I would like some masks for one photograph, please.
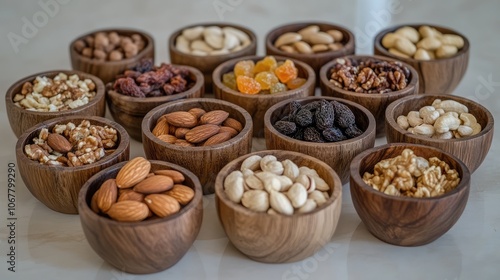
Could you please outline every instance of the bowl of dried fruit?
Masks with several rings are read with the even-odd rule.
[[[385,132],[385,110],[390,103],[400,98],[418,93],[419,83],[418,75],[414,68],[405,63],[385,57],[377,56],[353,55],[335,59],[324,65],[320,72],[321,88],[323,96],[332,96],[355,102],[368,109],[375,116],[377,136],[383,136]]]
[[[107,101],[113,119],[122,125],[127,131],[132,138],[138,141],[142,141],[141,123],[143,118],[149,111],[158,106],[165,103],[181,99],[203,97],[204,93],[204,80],[203,75],[199,70],[189,66],[181,65],[176,65],[163,63],[159,66],[154,66],[152,59],[142,60],[142,61],[132,69],[126,70],[115,78],[112,82],[106,85]]]
[[[169,38],[168,43],[168,47],[171,61],[175,64],[188,65],[198,69],[203,73],[205,80],[205,87],[207,92],[212,92],[213,86],[212,73],[217,66],[226,61],[234,58],[252,55],[256,55],[257,43],[257,38],[254,32],[248,28],[239,25],[224,23],[200,23],[181,28],[173,33]]]
[[[122,162],[109,167],[92,176],[81,189],[78,201],[81,224],[88,243],[99,256],[117,269],[129,273],[138,274],[155,273],[166,269],[177,263],[188,251],[198,235],[203,217],[202,192],[200,183],[196,176],[188,170],[172,163],[153,160],[149,161],[142,157],[137,157],[126,162]]]
[[[6,110],[10,125],[15,135],[18,137],[32,127],[44,121],[63,116],[83,115],[94,116],[104,116],[106,108],[104,84],[100,79],[95,76],[85,73],[77,71],[59,70],[55,70],[34,74],[21,79],[14,83],[7,91],[5,97]]]
[[[69,48],[71,63],[73,69],[92,74],[100,78],[105,84],[113,80],[115,76],[137,65],[141,60],[150,58],[154,60],[154,40],[151,35],[143,31],[131,29],[103,29],[90,32],[86,34],[79,36],[70,43]]]
[[[374,39],[374,53],[402,61],[414,67],[418,74],[420,83],[419,93],[444,94],[451,94],[463,78],[467,69],[470,54],[470,45],[468,39],[463,35],[451,29],[434,25],[418,24],[405,24],[403,25],[393,26],[379,32]]]
[[[206,98],[199,98],[172,102],[161,105],[150,111],[144,118],[142,123],[143,145],[145,154],[148,159],[161,160],[174,163],[184,167],[193,172],[200,180],[204,194],[210,194],[214,192],[214,185],[216,176],[220,169],[233,159],[250,152],[252,137],[252,120],[249,114],[242,108],[226,101]]]
[[[234,59],[226,62],[218,66],[213,72],[214,92],[216,98],[228,101],[242,107],[249,112],[253,120],[253,133],[254,137],[264,137],[264,114],[271,106],[281,101],[290,99],[310,96],[314,95],[316,75],[311,67],[302,62],[284,57],[266,56],[252,56]]]
[[[454,155],[462,161],[472,173],[481,165],[487,155],[493,140],[494,124],[494,117],[485,107],[478,103],[463,97],[451,95],[424,94],[405,97],[394,102],[387,107],[386,116],[386,137],[388,143],[399,142],[419,144],[436,147]]]
[[[41,123],[21,135],[16,143],[16,156],[19,172],[25,185],[34,197],[51,209],[58,212],[72,214],[78,213],[77,204],[78,194],[82,186],[89,178],[102,169],[122,161],[128,160],[130,139],[123,127],[118,124],[103,117],[91,116],[66,116],[52,119]]]
[[[307,97],[302,99],[286,100],[271,107],[265,114],[265,136],[267,149],[288,150],[307,154],[325,162],[338,174],[343,184],[347,183],[349,178],[349,165],[354,156],[365,150],[374,146],[375,142],[375,120],[373,116],[367,109],[356,103],[343,99],[331,97]]]
[[[352,200],[356,211],[370,233],[381,240],[388,243],[401,246],[418,246],[432,242],[447,232],[459,219],[467,203],[470,189],[470,173],[468,169],[457,157],[440,149],[423,145],[400,143],[393,143],[380,146],[364,151],[354,158],[351,164],[350,190]]]
[[[216,205],[219,219],[229,239],[236,248],[251,259],[267,263],[278,263],[295,262],[306,258],[314,254],[330,241],[335,231],[340,215],[342,199],[342,185],[339,177],[331,167],[319,160],[301,153],[279,150],[265,150],[242,156],[228,163],[219,173],[216,180]]]

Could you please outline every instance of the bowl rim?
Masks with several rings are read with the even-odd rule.
[[[448,95],[427,93],[425,94],[420,94],[407,96],[399,99],[393,102],[386,108],[385,115],[385,125],[389,126],[399,133],[407,137],[419,140],[441,144],[466,141],[477,138],[484,137],[484,135],[490,132],[494,127],[494,118],[490,111],[485,107],[477,102],[457,95]],[[399,127],[392,115],[395,108],[403,103],[418,99],[438,99],[445,100],[449,99],[457,101],[463,104],[470,103],[480,108],[487,117],[486,124],[478,134],[461,138],[443,139],[437,139],[421,135],[411,133]]]
[[[297,99],[290,99],[284,100],[270,107],[266,112],[264,118],[264,126],[273,134],[283,140],[287,142],[295,142],[301,145],[309,146],[313,147],[322,146],[326,147],[331,146],[336,146],[344,144],[348,144],[354,142],[367,138],[371,133],[375,133],[376,129],[376,122],[375,118],[371,112],[363,106],[357,103],[344,99],[335,97],[325,96],[311,96]],[[276,130],[271,123],[271,116],[277,109],[285,106],[289,104],[290,102],[295,101],[301,102],[302,101],[311,101],[309,103],[316,100],[321,100],[324,99],[330,101],[337,101],[343,104],[348,104],[356,108],[365,114],[368,119],[368,126],[361,135],[356,137],[340,141],[334,142],[326,142],[322,143],[312,142],[302,140],[298,140],[285,135]]]
[[[222,100],[210,98],[192,98],[188,99],[178,100],[159,105],[148,112],[144,117],[141,126],[143,140],[146,137],[157,145],[170,150],[189,152],[211,150],[218,150],[231,146],[242,139],[248,134],[252,134],[253,125],[252,118],[248,112],[238,105]],[[227,107],[231,107],[240,113],[245,120],[245,124],[241,131],[235,136],[228,140],[218,144],[207,146],[203,146],[183,147],[165,142],[154,136],[149,128],[149,123],[153,122],[153,116],[158,113],[164,111],[168,107],[180,104],[185,104],[200,103],[221,104]]]
[[[452,60],[462,55],[469,53],[470,43],[467,37],[455,30],[448,27],[433,24],[419,23],[409,23],[405,24],[400,24],[391,26],[384,29],[378,32],[374,38],[374,49],[380,51],[384,56],[391,57],[395,59],[398,59],[407,63],[436,63],[440,61]],[[456,54],[450,57],[436,59],[426,60],[419,60],[412,58],[408,58],[400,57],[396,56],[389,52],[386,48],[382,46],[381,42],[383,37],[388,33],[393,32],[402,27],[406,27],[407,26],[412,27],[417,29],[421,26],[429,26],[438,29],[442,30],[447,33],[443,34],[451,34],[458,35],[462,37],[464,41],[464,46],[458,50]]]
[[[78,36],[70,42],[69,46],[70,56],[77,58],[81,61],[90,64],[103,64],[111,66],[116,65],[120,65],[133,63],[140,57],[144,54],[150,52],[154,52],[154,39],[152,35],[147,32],[143,30],[132,28],[117,28],[109,27],[107,28],[102,28],[91,31]],[[85,37],[93,35],[99,32],[113,32],[113,31],[119,34],[126,33],[135,33],[140,35],[145,38],[146,44],[144,48],[134,56],[129,58],[125,58],[121,60],[115,61],[103,60],[98,60],[86,57],[76,51],[74,47],[75,42],[79,40],[83,40]]]
[[[266,55],[262,56],[256,55],[249,55],[251,56],[246,56],[234,58],[230,60],[224,62],[215,68],[212,74],[212,78],[214,86],[225,92],[223,94],[230,94],[241,98],[256,99],[271,99],[275,97],[282,97],[286,95],[290,95],[301,92],[309,88],[314,86],[316,82],[316,75],[313,69],[308,64],[291,57],[280,56],[274,55]],[[296,65],[300,66],[307,73],[308,77],[305,83],[301,86],[295,89],[289,90],[282,92],[271,94],[246,94],[230,88],[223,84],[221,78],[224,73],[222,73],[222,69],[226,67],[232,67],[234,70],[234,66],[238,61],[249,60],[256,61],[264,59],[267,56],[273,56],[277,61],[281,61],[290,60]]]
[[[332,205],[336,201],[342,202],[342,184],[339,176],[330,166],[323,161],[308,155],[299,152],[284,150],[262,150],[243,155],[227,163],[218,173],[215,182],[215,198],[222,200],[227,204],[230,205],[233,210],[243,214],[250,216],[291,219],[296,219],[300,217],[306,217],[317,213]],[[257,212],[249,209],[240,204],[235,203],[228,198],[223,189],[223,182],[222,173],[231,170],[239,170],[239,168],[232,167],[236,164],[240,166],[244,159],[254,155],[274,155],[278,152],[283,153],[287,156],[291,155],[303,158],[320,164],[325,169],[327,173],[331,175],[334,182],[334,186],[332,192],[327,201],[327,202],[320,206],[318,206],[312,211],[305,213],[295,213],[292,215],[285,215],[281,214],[275,215],[271,215],[265,212]]]
[[[354,184],[350,183],[350,188],[359,188],[374,195],[380,196],[386,199],[390,199],[403,202],[427,202],[439,200],[459,194],[464,189],[470,189],[471,173],[464,163],[454,155],[436,147],[419,144],[403,143],[389,143],[365,150],[352,159],[350,166],[350,179],[356,183]],[[374,189],[363,181],[362,177],[360,174],[360,165],[366,157],[375,152],[392,148],[395,147],[417,148],[431,150],[435,152],[441,153],[446,155],[457,163],[461,170],[457,170],[461,175],[459,184],[454,189],[439,196],[418,198],[405,196],[393,196]]]
[[[346,95],[370,100],[374,99],[378,99],[386,97],[406,95],[413,91],[418,92],[419,81],[419,77],[418,73],[414,67],[407,63],[403,61],[389,57],[382,56],[378,55],[349,55],[337,58],[323,65],[320,70],[319,77],[321,84],[343,95]],[[389,62],[397,62],[402,63],[402,65],[408,68],[411,74],[411,78],[406,87],[400,90],[396,91],[389,92],[381,94],[377,93],[359,93],[347,90],[336,86],[330,82],[330,79],[327,74],[333,67],[332,67],[336,62],[337,59],[359,59],[363,60],[372,59],[376,59]]]
[[[86,198],[90,185],[101,176],[107,172],[117,170],[115,169],[122,168],[129,160],[120,162],[101,170],[88,179],[86,183],[80,189],[78,197],[78,211],[86,212],[89,215],[96,217],[99,222],[107,223],[111,223],[112,225],[119,226],[134,227],[139,225],[142,226],[149,226],[174,220],[182,216],[187,212],[194,208],[196,208],[202,199],[202,186],[197,176],[187,169],[174,163],[158,160],[147,160],[152,164],[157,164],[162,165],[174,170],[181,172],[185,177],[189,177],[193,182],[195,194],[192,200],[186,205],[181,208],[179,212],[166,217],[149,220],[145,220],[137,222],[128,222],[118,221],[95,213],[86,202]]]
[[[29,75],[14,82],[8,89],[5,96],[5,102],[9,109],[15,110],[19,112],[42,116],[69,116],[77,114],[95,105],[105,98],[105,86],[101,79],[91,74],[76,70],[50,70]],[[63,73],[69,76],[76,74],[81,79],[91,79],[94,83],[96,87],[95,91],[96,93],[94,97],[86,104],[76,107],[76,108],[59,111],[49,112],[28,110],[24,108],[16,106],[13,100],[14,96],[20,92],[13,92],[18,87],[22,88],[22,85],[27,82],[33,82],[38,76],[43,77],[48,77],[53,78],[60,73]]]

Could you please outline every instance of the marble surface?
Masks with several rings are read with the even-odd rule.
[[[9,271],[9,230],[7,188],[9,163],[16,163],[14,150],[16,139],[9,126],[2,97],[0,107],[0,187],[0,279],[289,279],[497,279],[500,272],[500,211],[499,134],[495,135],[490,151],[482,165],[472,176],[471,192],[467,206],[461,218],[448,233],[432,243],[424,246],[407,248],[388,245],[372,236],[361,222],[352,205],[348,185],[343,185],[343,204],[341,218],[334,238],[317,254],[300,262],[285,264],[265,264],[254,262],[240,253],[230,244],[220,225],[215,211],[213,195],[204,197],[204,219],[200,234],[192,247],[181,261],[173,267],[160,273],[142,276],[126,274],[115,269],[103,261],[89,246],[82,231],[78,216],[59,214],[48,209],[31,195],[17,173],[16,187],[15,230],[15,272]],[[468,71],[454,94],[480,101],[496,118],[500,117],[500,73],[498,69],[500,44],[499,21],[500,2],[496,0],[415,1],[409,0],[306,1],[294,0],[267,1],[263,0],[147,1],[48,0],[32,1],[16,1],[0,0],[0,91],[4,93],[13,82],[29,74],[52,69],[70,68],[68,44],[74,37],[92,30],[105,27],[132,27],[146,30],[154,35],[157,61],[168,61],[167,38],[175,29],[198,22],[221,21],[238,23],[252,28],[258,36],[258,54],[264,54],[264,36],[273,27],[293,21],[322,20],[341,24],[351,29],[356,35],[357,53],[372,53],[372,40],[377,31],[387,26],[404,23],[428,23],[448,26],[465,34],[471,42],[471,55]],[[134,140],[131,145],[131,156],[143,155],[142,145]],[[23,26],[36,20],[38,25],[37,30],[23,35]],[[254,150],[264,149],[265,145],[262,139],[255,139]],[[55,3],[47,15],[40,3]],[[22,37],[21,42],[11,44],[12,33]],[[385,144],[385,139],[379,138],[376,145]]]

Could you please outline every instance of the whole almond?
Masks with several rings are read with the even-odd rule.
[[[116,182],[114,178],[105,181],[101,186],[98,193],[96,202],[98,207],[102,212],[106,213],[115,202],[116,204],[118,194],[118,190],[116,184]]]
[[[240,132],[243,128],[242,123],[237,120],[233,118],[227,118],[222,124],[223,126],[227,126],[232,128],[236,130],[238,132]]]
[[[55,151],[62,153],[66,153],[72,150],[72,146],[71,144],[63,135],[55,133],[50,133],[47,138],[47,144]]]
[[[118,221],[127,222],[134,222],[141,221],[147,218],[149,213],[149,208],[145,203],[131,200],[124,200],[126,201],[115,202],[111,207],[107,213],[111,218]]]
[[[169,124],[174,126],[179,127],[191,128],[196,126],[198,122],[197,118],[192,114],[184,111],[179,111],[177,112],[173,112],[166,115],[166,118]]]
[[[201,116],[200,119],[200,124],[210,124],[219,125],[225,121],[228,117],[229,113],[223,110],[214,110],[209,112],[208,112]]]
[[[177,138],[175,136],[168,134],[165,134],[157,136],[157,138],[167,143],[174,144],[176,142]]]
[[[193,143],[199,143],[204,141],[211,137],[219,132],[220,128],[218,125],[212,124],[205,124],[195,127],[188,132],[186,133],[185,138],[188,142]]]
[[[154,128],[152,132],[153,135],[158,137],[159,136],[161,135],[168,134],[169,130],[169,125],[165,117],[160,119]]]
[[[143,202],[144,198],[144,194],[137,192],[131,189],[126,189],[126,191],[119,195],[118,200],[118,201],[131,200],[141,202]]]
[[[172,189],[164,193],[165,194],[170,196],[174,198],[182,205],[186,205],[193,199],[194,195],[195,194],[193,189],[187,186],[180,184],[175,184]]]
[[[231,136],[232,137],[236,136],[238,134],[238,130],[237,132],[234,128],[227,126],[221,126],[219,132],[220,133],[229,133]]]
[[[169,134],[171,135],[175,135],[175,132],[177,128],[176,126],[170,125],[169,128]]]
[[[187,111],[192,114],[198,119],[207,112],[203,109],[199,108],[193,108]]]
[[[219,131],[219,133],[214,135],[206,140],[203,146],[207,146],[219,144],[224,142],[232,138],[230,133],[225,132],[221,133]]]
[[[155,214],[160,217],[166,217],[173,214],[178,212],[180,209],[180,205],[178,201],[174,198],[170,196],[163,194],[151,194],[146,196],[144,200],[147,205],[151,211]]]
[[[116,183],[118,188],[128,188],[132,187],[141,181],[146,178],[150,171],[151,163],[146,159],[142,157],[136,157],[128,162],[121,168],[116,177]]]
[[[97,190],[92,197],[90,207],[92,211],[98,214],[99,212],[100,214],[100,211],[97,205],[97,201],[99,190]]]
[[[174,144],[178,146],[185,147],[191,147],[195,146],[191,143],[183,139],[177,139],[175,143]]]
[[[170,170],[165,169],[161,170],[157,170],[153,172],[157,175],[161,175],[170,177],[173,181],[175,184],[184,182],[185,178],[183,174],[181,172],[174,170]]]
[[[134,191],[139,192],[145,194],[150,194],[163,192],[169,190],[173,187],[174,183],[171,177],[160,175],[154,175],[152,176],[147,178],[138,183],[134,188]]]
[[[176,129],[175,133],[175,137],[179,139],[184,139],[186,134],[186,133],[191,129],[187,128],[180,127]]]

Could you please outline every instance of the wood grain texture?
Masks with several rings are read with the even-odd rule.
[[[235,64],[242,60],[252,60],[256,62],[264,58],[264,56],[251,56],[234,59],[226,62],[217,67],[213,72],[214,92],[216,98],[228,101],[242,107],[252,116],[253,124],[253,135],[260,138],[264,137],[264,116],[267,110],[276,103],[286,100],[305,97],[314,95],[316,75],[310,66],[297,60],[292,59],[298,70],[298,77],[306,78],[306,83],[299,88],[280,93],[272,94],[246,94],[229,88],[222,83],[222,75],[229,72],[233,71]],[[283,61],[288,57],[274,56],[278,62]]]
[[[319,78],[322,95],[337,97],[357,103],[368,109],[374,116],[376,121],[376,134],[378,138],[385,135],[385,110],[390,103],[398,99],[409,95],[418,94],[419,83],[418,80],[418,75],[415,69],[408,64],[403,62],[404,66],[408,67],[411,73],[409,82],[406,88],[398,91],[381,94],[358,93],[342,89],[330,82],[331,71],[336,61],[331,61],[323,66],[321,69]],[[345,58],[348,58],[358,60],[370,59],[371,58],[388,61],[393,61],[393,59],[389,59],[385,57],[379,56],[352,55]]]
[[[450,29],[433,25],[428,25],[435,28],[444,34],[453,34],[461,36],[464,40],[464,46],[459,50],[457,54],[449,58],[437,59],[435,60],[423,61],[410,58],[404,58],[396,56],[390,53],[382,46],[381,41],[385,34],[392,32],[404,26],[410,26],[416,28],[426,24],[405,24],[388,28],[383,30],[378,33],[374,40],[374,51],[375,55],[381,55],[402,61],[414,67],[419,76],[419,93],[444,94],[452,94],[454,90],[458,85],[462,79],[468,67],[470,48],[469,40],[462,34]]]
[[[487,154],[492,143],[494,130],[494,119],[492,114],[483,106],[471,100],[462,97],[451,95],[445,95],[425,94],[405,97],[389,105],[386,112],[386,137],[388,143],[399,142],[421,144],[439,148],[455,156],[465,163],[472,174],[480,165],[481,165]],[[396,121],[397,117],[401,115],[406,115],[413,110],[418,110],[424,106],[431,105],[435,99],[448,100],[454,100],[467,106],[470,113],[474,115],[482,127],[482,131],[476,135],[464,138],[456,139],[434,139],[427,137],[416,135],[400,128]]]
[[[152,109],[162,104],[181,99],[196,98],[201,98],[204,94],[204,78],[202,73],[197,69],[189,66],[181,65],[174,65],[180,67],[184,67],[188,69],[190,75],[190,79],[195,82],[191,88],[184,92],[168,96],[154,97],[140,98],[123,95],[113,90],[109,90],[106,92],[107,96],[107,104],[113,119],[124,127],[132,138],[138,141],[142,141],[142,136],[141,125],[143,117]]]
[[[200,180],[204,194],[212,194],[214,190],[215,179],[219,171],[229,162],[234,159],[251,151],[252,131],[252,121],[250,115],[242,108],[225,101],[208,98],[202,98],[198,99],[190,99],[172,102],[161,105],[150,111],[144,118],[142,123],[143,145],[145,154],[148,159],[162,160],[180,165],[192,171]],[[225,142],[211,146],[189,147],[183,147],[167,143],[162,141],[153,135],[152,132],[158,118],[167,113],[178,111],[185,111],[196,107],[201,108],[208,112],[214,110],[224,110],[228,112],[229,116],[239,121],[243,126],[242,131],[237,135],[231,139]]]
[[[295,152],[275,150],[265,150],[246,155],[238,158],[226,165],[217,175],[215,192],[216,206],[219,219],[229,239],[236,248],[251,259],[261,262],[270,263],[280,263],[300,261],[314,254],[330,241],[333,236],[340,216],[342,199],[342,185],[337,174],[325,163],[307,155]],[[316,170],[321,177],[330,185],[330,197],[325,204],[306,214],[295,214],[291,216],[281,215],[272,215],[252,211],[229,200],[223,189],[223,183],[226,176],[233,171],[239,169],[243,160],[252,155],[264,156],[270,154],[276,156],[279,161],[287,159],[291,160],[299,166],[306,166]]]
[[[53,119],[43,122],[21,135],[16,144],[16,156],[19,172],[24,183],[33,196],[45,205],[51,209],[58,212],[70,214],[78,214],[77,200],[80,189],[87,180],[102,169],[122,161],[129,160],[130,139],[124,128],[118,124],[105,118],[94,116],[68,116]],[[28,158],[24,151],[25,145],[32,143],[32,139],[38,136],[42,128],[52,129],[57,124],[72,122],[77,125],[83,120],[89,120],[91,124],[101,125],[102,126],[106,125],[117,130],[119,142],[118,146],[113,153],[92,164],[75,167],[49,166],[41,164]]]
[[[420,145],[396,143],[376,147],[360,153],[351,163],[351,171],[350,188],[353,204],[359,216],[367,228],[374,236],[387,243],[403,246],[418,246],[432,242],[447,232],[456,222],[460,217],[466,205],[470,189],[470,173],[466,166],[457,158],[436,148]],[[456,169],[461,179],[459,185],[453,190],[439,197],[425,198],[398,197],[387,195],[374,189],[363,182],[362,177],[365,172],[373,172],[374,167],[380,160],[400,155],[405,148],[411,148],[417,156],[421,156],[425,158],[437,157],[449,164],[451,168]]]
[[[70,117],[75,115],[92,116],[99,116],[104,117],[106,108],[104,84],[98,77],[78,71],[64,70],[52,70],[34,74],[21,79],[14,83],[6,92],[5,99],[6,110],[10,125],[17,138],[23,133],[27,131],[34,126],[40,123],[54,118],[66,116]],[[45,76],[51,78],[53,78],[60,73],[66,73],[68,76],[76,74],[82,79],[91,79],[96,86],[96,95],[88,104],[69,110],[53,112],[37,112],[28,110],[14,105],[13,99],[16,94],[21,92],[23,84],[27,82],[33,82],[37,76]]]
[[[154,40],[152,36],[144,31],[131,29],[100,29],[87,33],[76,38],[69,44],[69,50],[72,68],[80,71],[89,73],[98,77],[106,84],[114,80],[116,76],[124,71],[133,67],[138,64],[141,60],[150,58],[154,60],[155,55],[154,50]],[[102,61],[86,57],[77,52],[74,46],[75,42],[84,38],[89,35],[93,35],[99,32],[112,32],[112,31],[116,32],[120,35],[130,36],[134,34],[139,34],[143,39],[146,44],[143,50],[140,51],[136,56],[118,61]]]
[[[209,23],[199,23],[183,27],[172,33],[168,40],[168,48],[171,62],[175,64],[189,65],[198,69],[203,73],[205,81],[205,88],[207,92],[212,92],[213,88],[212,73],[216,67],[224,62],[235,58],[252,55],[256,55],[257,45],[257,37],[253,31],[246,27],[234,24],[218,22],[213,22]],[[179,51],[175,46],[175,40],[181,34],[184,29],[190,28],[203,25],[205,27],[209,26],[230,27],[238,29],[246,33],[250,37],[251,43],[246,47],[238,51],[220,55],[200,56],[188,54]]]
[[[151,170],[172,169],[181,172],[185,177],[184,185],[194,189],[195,194],[193,200],[177,213],[169,217],[137,222],[119,222],[97,214],[90,209],[90,202],[93,195],[106,179],[114,178],[125,162],[120,163],[103,170],[88,180],[82,188],[78,200],[78,204],[82,228],[88,242],[96,253],[103,259],[113,266],[122,271],[137,274],[152,273],[162,271],[176,264],[187,252],[195,240],[199,232],[203,217],[202,191],[200,183],[194,174],[186,169],[171,163],[156,161],[152,161]]]
[[[290,57],[303,62],[312,67],[317,77],[319,77],[319,73],[322,66],[326,63],[336,58],[356,53],[355,52],[355,36],[350,30],[342,26],[330,23],[312,21],[314,22],[305,22],[288,24],[277,27],[272,30],[266,35],[265,39],[266,55],[274,55]],[[304,28],[310,25],[318,25],[322,31],[333,29],[340,30],[343,34],[343,40],[340,42],[345,45],[342,49],[335,51],[324,52],[312,54],[292,54],[285,52],[274,46],[274,43],[279,36],[287,32],[296,32],[303,28]],[[320,80],[316,80],[316,85],[319,85]]]
[[[309,97],[301,99],[294,99],[303,105],[307,104],[311,102],[323,99],[330,101],[335,100],[349,107],[353,112],[356,118],[357,126],[365,132],[358,137],[338,142],[326,143],[317,143],[297,140],[282,134],[275,129],[273,124],[289,113],[289,103],[293,100],[285,100],[271,107],[266,113],[264,121],[265,125],[266,148],[270,149],[294,151],[309,155],[323,161],[331,167],[339,176],[343,184],[347,183],[349,179],[349,166],[351,161],[356,155],[365,150],[374,147],[375,141],[375,120],[372,114],[365,108],[353,102],[333,97]]]

